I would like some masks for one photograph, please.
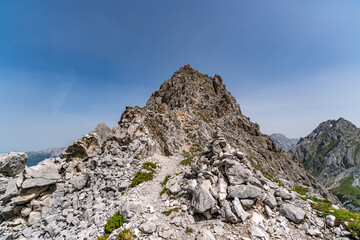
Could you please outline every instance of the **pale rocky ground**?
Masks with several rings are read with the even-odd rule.
[[[317,197],[333,197],[313,180],[298,163],[288,158],[283,150],[277,148],[268,136],[261,134],[258,126],[241,114],[239,105],[226,89],[219,76],[211,77],[199,73],[187,65],[178,71],[153,94],[145,107],[127,107],[117,126],[111,130],[102,122],[91,132],[69,146],[63,153],[64,158],[50,158],[32,167],[25,167],[26,155],[20,153],[0,154],[0,190],[1,198],[0,239],[93,239],[104,234],[104,225],[109,217],[118,211],[125,219],[125,224],[111,234],[110,239],[123,229],[130,229],[140,239],[196,239],[200,240],[229,239],[335,239],[348,234],[341,226],[334,226],[334,219],[318,217],[308,201],[301,200],[291,189],[298,184],[310,189],[310,195]],[[154,162],[159,166],[152,181],[142,183],[134,188],[128,188],[135,174],[145,162]],[[195,152],[197,161],[190,166],[180,166],[183,150]],[[162,182],[168,174],[172,176],[166,185],[171,193],[160,196]],[[264,173],[272,173],[284,183],[282,187],[264,177]],[[162,212],[177,209],[167,216]],[[334,197],[333,203],[338,203]]]

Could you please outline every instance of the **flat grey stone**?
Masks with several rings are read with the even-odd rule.
[[[305,216],[305,213],[302,209],[295,206],[291,204],[284,204],[280,206],[280,213],[293,222],[298,224],[299,223],[303,220]]]
[[[233,198],[238,197],[236,198],[242,199],[246,199],[251,198],[251,199],[259,197],[261,194],[262,196],[262,189],[258,187],[251,185],[238,185],[236,186],[229,186],[228,189],[228,197]]]

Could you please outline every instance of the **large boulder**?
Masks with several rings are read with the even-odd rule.
[[[243,223],[250,215],[250,214],[244,210],[241,203],[238,198],[234,198],[233,202],[232,203],[233,205],[233,209],[236,214]]]
[[[228,189],[228,197],[230,198],[234,198],[236,197],[240,199],[251,199],[259,197],[262,193],[263,192],[261,188],[251,185],[239,185],[235,186],[229,186]]]
[[[280,213],[293,222],[298,224],[299,223],[303,220],[305,216],[305,212],[301,209],[291,204],[284,204],[280,206]]]
[[[222,206],[219,212],[223,220],[227,221],[225,222],[237,223],[239,220],[235,214],[233,213],[229,202],[228,201],[224,201],[222,204]]]
[[[231,185],[239,185],[245,183],[249,178],[251,174],[251,172],[243,166],[241,165],[237,162],[233,160],[232,161],[236,163],[238,163],[231,166],[227,166],[230,164],[226,164],[226,174],[228,178]],[[227,163],[231,161],[227,160],[226,160]]]
[[[25,169],[24,175],[26,179],[24,181],[22,184],[22,188],[25,189],[36,187],[40,187],[54,184],[62,177],[59,173],[60,168],[61,166],[60,165],[55,163],[53,159],[46,159],[38,164],[38,165],[30,167]]]
[[[209,190],[209,185],[208,187],[206,183],[201,183],[203,184],[198,184],[193,194],[191,202],[191,206],[198,212],[200,213],[204,213],[205,211],[209,210],[217,204],[217,202],[212,195]]]
[[[9,153],[4,153],[0,154],[0,171],[3,175],[8,177],[12,177],[16,176],[24,171],[26,162],[27,160],[27,156],[25,153],[15,152],[7,152]]]

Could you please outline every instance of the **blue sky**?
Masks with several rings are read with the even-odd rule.
[[[360,1],[294,1],[290,0],[266,1],[145,1],[0,1],[0,152],[12,150],[22,151],[37,150],[49,147],[66,146],[94,128],[100,120],[112,127],[117,123],[126,105],[144,106],[150,95],[182,65],[188,64],[204,73],[221,75],[228,89],[236,98],[244,114],[259,123],[263,133],[281,132],[290,137],[306,136],[322,121],[344,117],[360,127],[359,97],[360,83],[360,24]]]

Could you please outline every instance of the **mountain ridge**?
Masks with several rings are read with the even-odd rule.
[[[285,134],[278,133],[274,133],[270,135],[270,137],[274,142],[277,146],[282,148],[287,152],[293,148],[299,141],[301,139],[297,138],[289,138],[284,135]]]
[[[28,167],[36,165],[43,160],[47,158],[54,158],[58,157],[62,155],[62,151],[66,148],[64,147],[60,148],[52,147],[54,148],[50,148],[43,150],[36,151],[32,151],[24,152],[27,154],[28,158],[26,163]]]
[[[243,115],[235,99],[226,89],[220,76],[209,77],[186,65],[177,71],[152,94],[144,108],[127,106],[116,126],[111,129],[102,122],[93,130],[63,150],[63,158],[49,158],[30,168],[20,165],[15,167],[10,178],[4,175],[0,184],[2,194],[0,228],[4,238],[63,239],[116,239],[122,234],[136,235],[140,239],[201,239],[248,238],[312,239],[312,236],[331,238],[337,235],[333,229],[338,227],[339,235],[347,234],[345,225],[334,226],[335,216],[329,216],[325,227],[325,218],[320,218],[313,204],[315,200],[325,204],[332,209],[339,209],[341,204],[315,181],[296,160],[290,159],[282,149],[275,146],[270,137],[261,133],[258,126]],[[0,156],[0,166],[10,166],[16,156],[26,162],[25,155],[12,153]]]
[[[307,136],[301,139],[294,149],[291,150],[291,154],[297,158],[314,177],[328,189],[333,191],[349,209],[360,211],[360,202],[356,201],[356,197],[360,195],[360,191],[354,196],[344,192],[349,192],[350,185],[341,187],[346,179],[351,180],[351,184],[354,188],[352,192],[356,192],[356,188],[360,188],[360,184],[357,184],[360,170],[360,157],[359,153],[360,147],[360,129],[356,127],[353,123],[340,117],[338,120],[330,120],[323,122]],[[348,197],[355,198],[349,202]]]

